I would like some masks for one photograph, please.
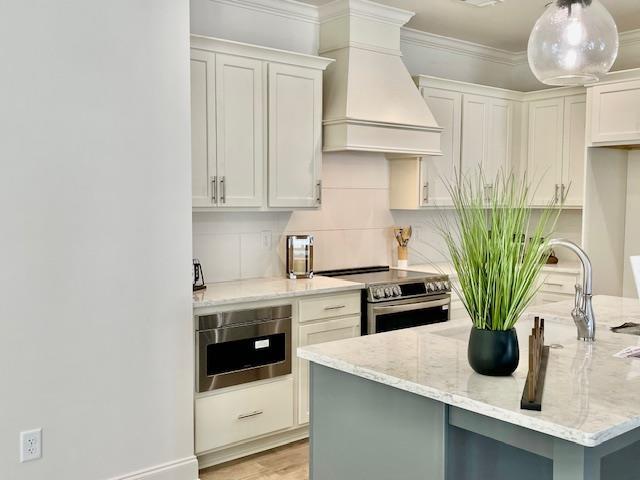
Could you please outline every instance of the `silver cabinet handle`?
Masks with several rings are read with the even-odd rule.
[[[553,286],[562,287],[566,285],[561,283],[547,282],[542,283],[547,286]]]
[[[559,191],[560,185],[558,184],[555,185],[555,190],[554,199],[555,203],[559,203],[560,199],[559,198]]]
[[[319,180],[316,185],[317,189],[317,195],[316,200],[318,205],[321,205],[322,203],[322,182],[323,181]]]
[[[493,184],[485,184],[484,187],[485,199],[488,203],[490,201],[492,193],[494,187]]]
[[[341,309],[346,307],[346,305],[342,304],[344,305],[340,305],[330,306],[324,307],[324,310],[336,310]]]
[[[220,198],[220,203],[226,203],[226,183],[225,178],[226,177],[222,176],[219,181],[220,183],[220,195],[219,200]]]
[[[214,204],[217,202],[217,176],[212,176],[211,179],[212,194],[211,199]]]
[[[264,413],[263,410],[257,410],[255,411],[243,414],[238,415],[238,420],[254,417],[260,415]]]
[[[424,186],[423,187],[423,202],[424,204],[428,204],[429,202],[429,182],[425,182]]]
[[[564,203],[566,199],[566,188],[564,184],[561,184],[561,199],[562,203]]]

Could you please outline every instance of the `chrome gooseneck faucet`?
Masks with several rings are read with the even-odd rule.
[[[562,239],[551,239],[548,243],[549,247],[558,246],[565,247],[574,252],[579,258],[582,264],[583,282],[582,286],[576,284],[575,289],[576,293],[575,300],[575,306],[571,313],[578,330],[578,339],[590,342],[595,341],[595,332],[596,326],[592,303],[592,267],[591,262],[585,251],[573,242]]]

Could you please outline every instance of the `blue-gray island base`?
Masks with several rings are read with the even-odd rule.
[[[311,386],[310,480],[596,480],[640,480],[640,430],[636,429],[594,447],[588,447],[475,413],[380,383],[311,362]]]

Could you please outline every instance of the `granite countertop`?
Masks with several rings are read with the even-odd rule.
[[[193,293],[193,309],[213,307],[251,301],[257,301],[316,294],[323,294],[363,289],[365,285],[358,283],[320,276],[316,276],[310,279],[300,279],[292,280],[281,277],[271,277],[207,284],[207,288]]]
[[[410,270],[422,272],[437,273],[443,273],[448,275],[453,278],[458,277],[451,262],[436,262],[438,263],[433,263],[410,265],[406,268],[402,268],[402,270]],[[561,262],[555,265],[551,264],[544,265],[541,271],[548,274],[551,273],[556,273],[581,274],[581,267],[579,263],[575,262]]]
[[[596,343],[590,344],[576,340],[576,328],[570,316],[572,301],[534,307],[524,315],[517,327],[520,340],[521,363],[512,377],[486,377],[473,372],[467,361],[467,346],[470,324],[468,319],[298,348],[298,356],[319,364],[484,415],[586,446],[592,447],[640,426],[640,359],[620,359],[612,356],[627,346],[640,345],[640,337],[609,332],[609,327],[628,321],[640,320],[640,301],[602,296],[595,296],[594,306],[598,328]],[[546,344],[552,345],[541,412],[520,410],[520,401],[527,374],[528,341],[533,315],[542,314],[546,321]]]

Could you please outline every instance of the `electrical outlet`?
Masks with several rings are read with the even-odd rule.
[[[272,232],[270,231],[263,231],[261,232],[262,238],[262,247],[263,249],[267,249],[271,248],[272,244]]]
[[[25,462],[41,458],[42,454],[42,429],[36,429],[28,431],[24,431],[20,433],[20,462]]]

